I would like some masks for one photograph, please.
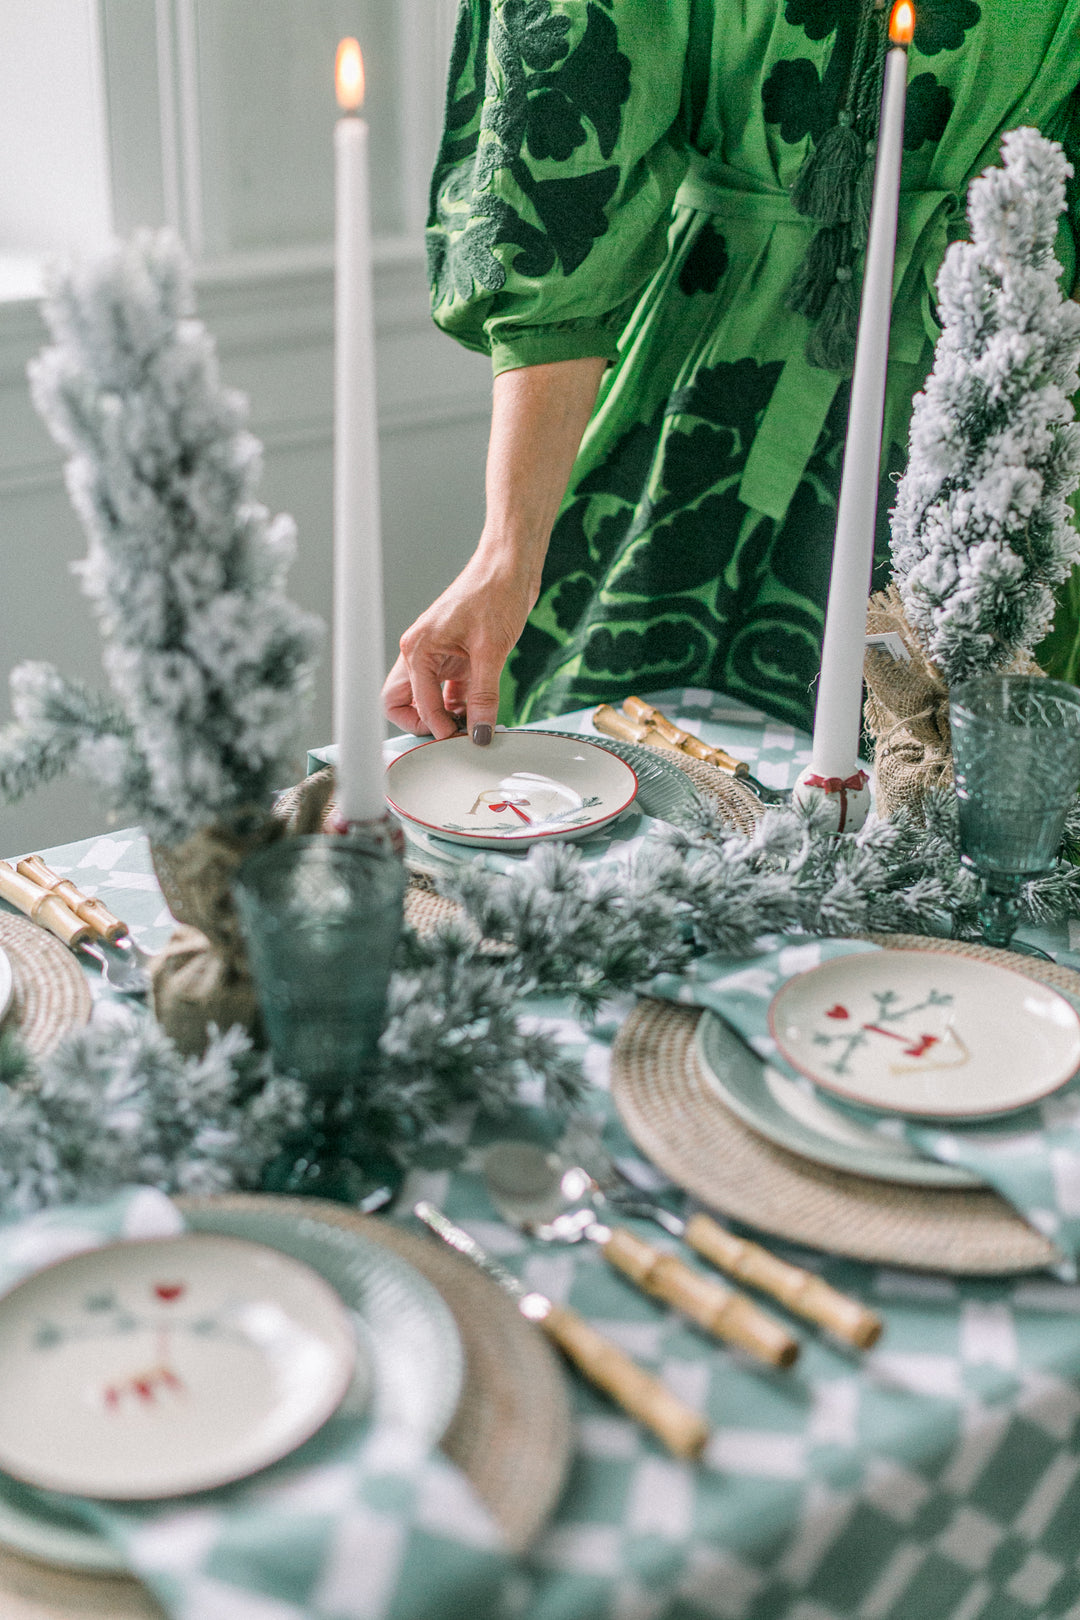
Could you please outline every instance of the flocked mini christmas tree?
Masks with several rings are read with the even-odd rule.
[[[54,342],[29,368],[34,401],[67,458],[67,488],[88,537],[88,553],[78,570],[103,634],[107,692],[70,681],[48,664],[22,665],[11,678],[15,721],[0,733],[0,801],[12,799],[72,766],[82,769],[122,812],[139,819],[156,849],[155,862],[171,911],[182,926],[152,969],[155,1013],[184,1052],[201,1053],[214,1027],[256,1024],[255,1000],[228,882],[245,853],[284,831],[272,814],[272,792],[289,781],[312,680],[319,623],[288,600],[283,588],[295,538],[290,518],[273,518],[255,498],[261,447],[245,427],[246,402],[219,380],[213,340],[194,315],[190,269],[179,241],[165,231],[140,233],[99,257],[56,273],[43,311]]]
[[[43,311],[54,342],[29,368],[34,402],[66,456],[67,487],[90,544],[78,571],[103,633],[108,692],[95,691],[43,664],[23,664],[11,677],[16,723],[0,734],[0,798],[9,801],[72,766],[83,769],[123,813],[137,816],[152,839],[172,845],[241,807],[264,807],[289,777],[312,683],[319,624],[287,599],[283,587],[295,540],[291,518],[271,516],[255,497],[262,450],[245,426],[246,401],[219,381],[213,341],[194,315],[190,270],[179,242],[165,231],[139,233],[104,256],[56,273]]]
[[[1003,138],[1003,167],[990,169],[969,187],[971,241],[952,244],[937,281],[941,327],[932,375],[914,404],[908,465],[893,514],[893,568],[908,622],[947,683],[1003,668],[1035,647],[1051,625],[1054,590],[1080,558],[1080,538],[1072,524],[1068,498],[1080,478],[1080,428],[1072,420],[1080,357],[1080,307],[1062,295],[1054,246],[1070,168],[1059,145],[1031,129],[1016,129]]]
[[[950,246],[937,282],[940,333],[932,373],[913,407],[909,461],[892,515],[893,587],[871,603],[870,631],[896,631],[908,649],[905,663],[872,648],[867,655],[867,724],[876,741],[877,804],[885,815],[904,804],[915,810],[927,792],[950,781],[949,687],[974,675],[1034,667],[1030,658],[1053,617],[1054,591],[1080,558],[1080,541],[1067,500],[1080,478],[1080,429],[1072,419],[1080,356],[1080,307],[1063,296],[1054,246],[1071,168],[1058,144],[1025,127],[1003,137],[1003,167],[989,169],[968,188],[971,240]]]

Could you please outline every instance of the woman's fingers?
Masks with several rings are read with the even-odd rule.
[[[439,741],[457,734],[458,726],[456,719],[448,713],[444,703],[441,681],[438,674],[422,656],[409,664],[412,686],[414,705],[426,729]]]
[[[457,719],[463,720],[467,709],[468,680],[460,678],[454,678],[443,681],[443,700],[446,710]]]
[[[474,743],[481,746],[489,745],[494,734],[499,704],[499,683],[504,659],[494,655],[487,646],[475,649],[470,660],[470,677],[467,698],[467,724],[469,733]]]
[[[382,699],[385,713],[390,722],[401,729],[419,735],[427,731],[414,703],[412,681],[404,655],[399,655],[384,684],[382,691]]]
[[[465,713],[470,734],[481,746],[492,741],[499,705],[499,685],[502,668],[524,625],[532,595],[516,577],[496,578],[473,561],[434,604],[405,631],[400,640],[401,655],[383,690],[388,718],[407,729],[445,739],[455,734]]]

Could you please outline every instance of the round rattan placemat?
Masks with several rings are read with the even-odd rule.
[[[48,931],[21,916],[2,911],[0,915],[0,944],[10,959],[14,984],[13,1002],[4,1023],[17,1029],[20,1037],[35,1056],[43,1056],[71,1029],[87,1021],[93,1004],[86,977],[75,955]]]
[[[567,1389],[555,1354],[541,1334],[520,1315],[514,1303],[468,1261],[429,1238],[327,1202],[233,1195],[215,1199],[177,1201],[180,1207],[295,1207],[299,1213],[382,1243],[420,1271],[437,1288],[453,1314],[465,1351],[466,1377],[458,1409],[442,1441],[442,1450],[466,1474],[515,1552],[523,1552],[549,1517],[563,1486],[573,1444]],[[0,1615],[3,1620],[160,1620],[163,1612],[145,1590],[132,1578],[76,1574],[30,1560],[0,1547]]]
[[[737,1119],[716,1097],[695,1060],[692,1038],[699,1010],[643,999],[620,1031],[613,1053],[612,1094],[622,1120],[640,1149],[680,1186],[721,1213],[774,1236],[854,1259],[959,1274],[1003,1275],[1044,1268],[1056,1259],[1054,1248],[993,1191],[915,1188],[847,1174],[814,1164],[771,1143]],[[951,952],[998,963],[1070,993],[1080,994],[1080,975],[1059,965],[980,946],[914,936],[872,935],[875,942],[895,948]]]
[[[466,1377],[458,1408],[441,1444],[446,1455],[466,1474],[515,1551],[523,1551],[546,1521],[561,1491],[573,1441],[566,1384],[556,1355],[542,1335],[522,1317],[515,1303],[470,1262],[425,1233],[409,1231],[382,1218],[362,1216],[341,1205],[315,1200],[260,1199],[256,1194],[204,1200],[207,1205],[279,1208],[293,1206],[298,1213],[352,1231],[385,1245],[418,1270],[438,1289],[454,1316],[465,1354]]]

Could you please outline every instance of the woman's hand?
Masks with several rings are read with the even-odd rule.
[[[495,377],[486,480],[487,521],[476,552],[459,576],[400,638],[401,653],[382,690],[388,719],[403,729],[444,739],[454,735],[462,713],[475,743],[490,744],[496,721],[501,671],[539,594],[543,564],[553,525],[607,361],[593,356],[509,370]]]
[[[493,569],[479,550],[449,587],[400,638],[401,653],[383,687],[383,700],[388,719],[404,730],[445,739],[458,731],[458,718],[466,715],[473,740],[483,745],[491,741],[499,704],[499,681],[504,664],[523,629],[538,592],[538,581],[521,578],[512,570]]]

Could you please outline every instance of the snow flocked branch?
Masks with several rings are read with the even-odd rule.
[[[1080,538],[1072,525],[1068,497],[1080,479],[1080,428],[1072,421],[1080,355],[1080,306],[1062,296],[1054,244],[1071,168],[1058,144],[1027,127],[1004,135],[1002,168],[990,168],[968,188],[971,241],[951,245],[938,278],[940,333],[933,370],[913,409],[909,465],[899,487],[892,531],[894,573],[908,620],[927,654],[950,685],[974,675],[1002,669],[1036,646],[1050,626],[1054,590],[1080,558]]]
[[[46,664],[24,664],[12,675],[14,721],[0,736],[0,798],[9,801],[74,765],[102,787],[117,808],[138,816],[151,838],[174,844],[238,806],[269,805],[271,792],[288,780],[311,687],[320,625],[286,598],[283,585],[295,543],[291,518],[273,517],[255,499],[262,450],[245,426],[246,401],[219,381],[214,344],[194,317],[190,269],[174,235],[142,231],[99,259],[54,273],[43,311],[54,342],[29,367],[34,402],[66,456],[67,487],[88,537],[88,556],[77,568],[104,637],[108,695],[68,681]]]
[[[565,843],[536,848],[512,875],[498,876],[469,865],[442,882],[484,935],[513,946],[522,990],[572,995],[588,1010],[613,991],[634,989],[658,972],[678,972],[694,956],[706,952],[749,954],[763,935],[804,931],[809,935],[847,937],[865,932],[978,935],[979,880],[959,859],[956,794],[937,788],[920,804],[920,819],[904,808],[888,823],[872,818],[858,834],[837,839],[817,807],[768,810],[749,837],[724,825],[717,810],[702,805],[697,830],[671,833],[639,856],[629,874],[590,871],[577,848]],[[1080,851],[1080,801],[1066,823],[1063,865],[1021,890],[1022,916],[1038,923],[1080,916],[1080,868],[1070,862]]]

